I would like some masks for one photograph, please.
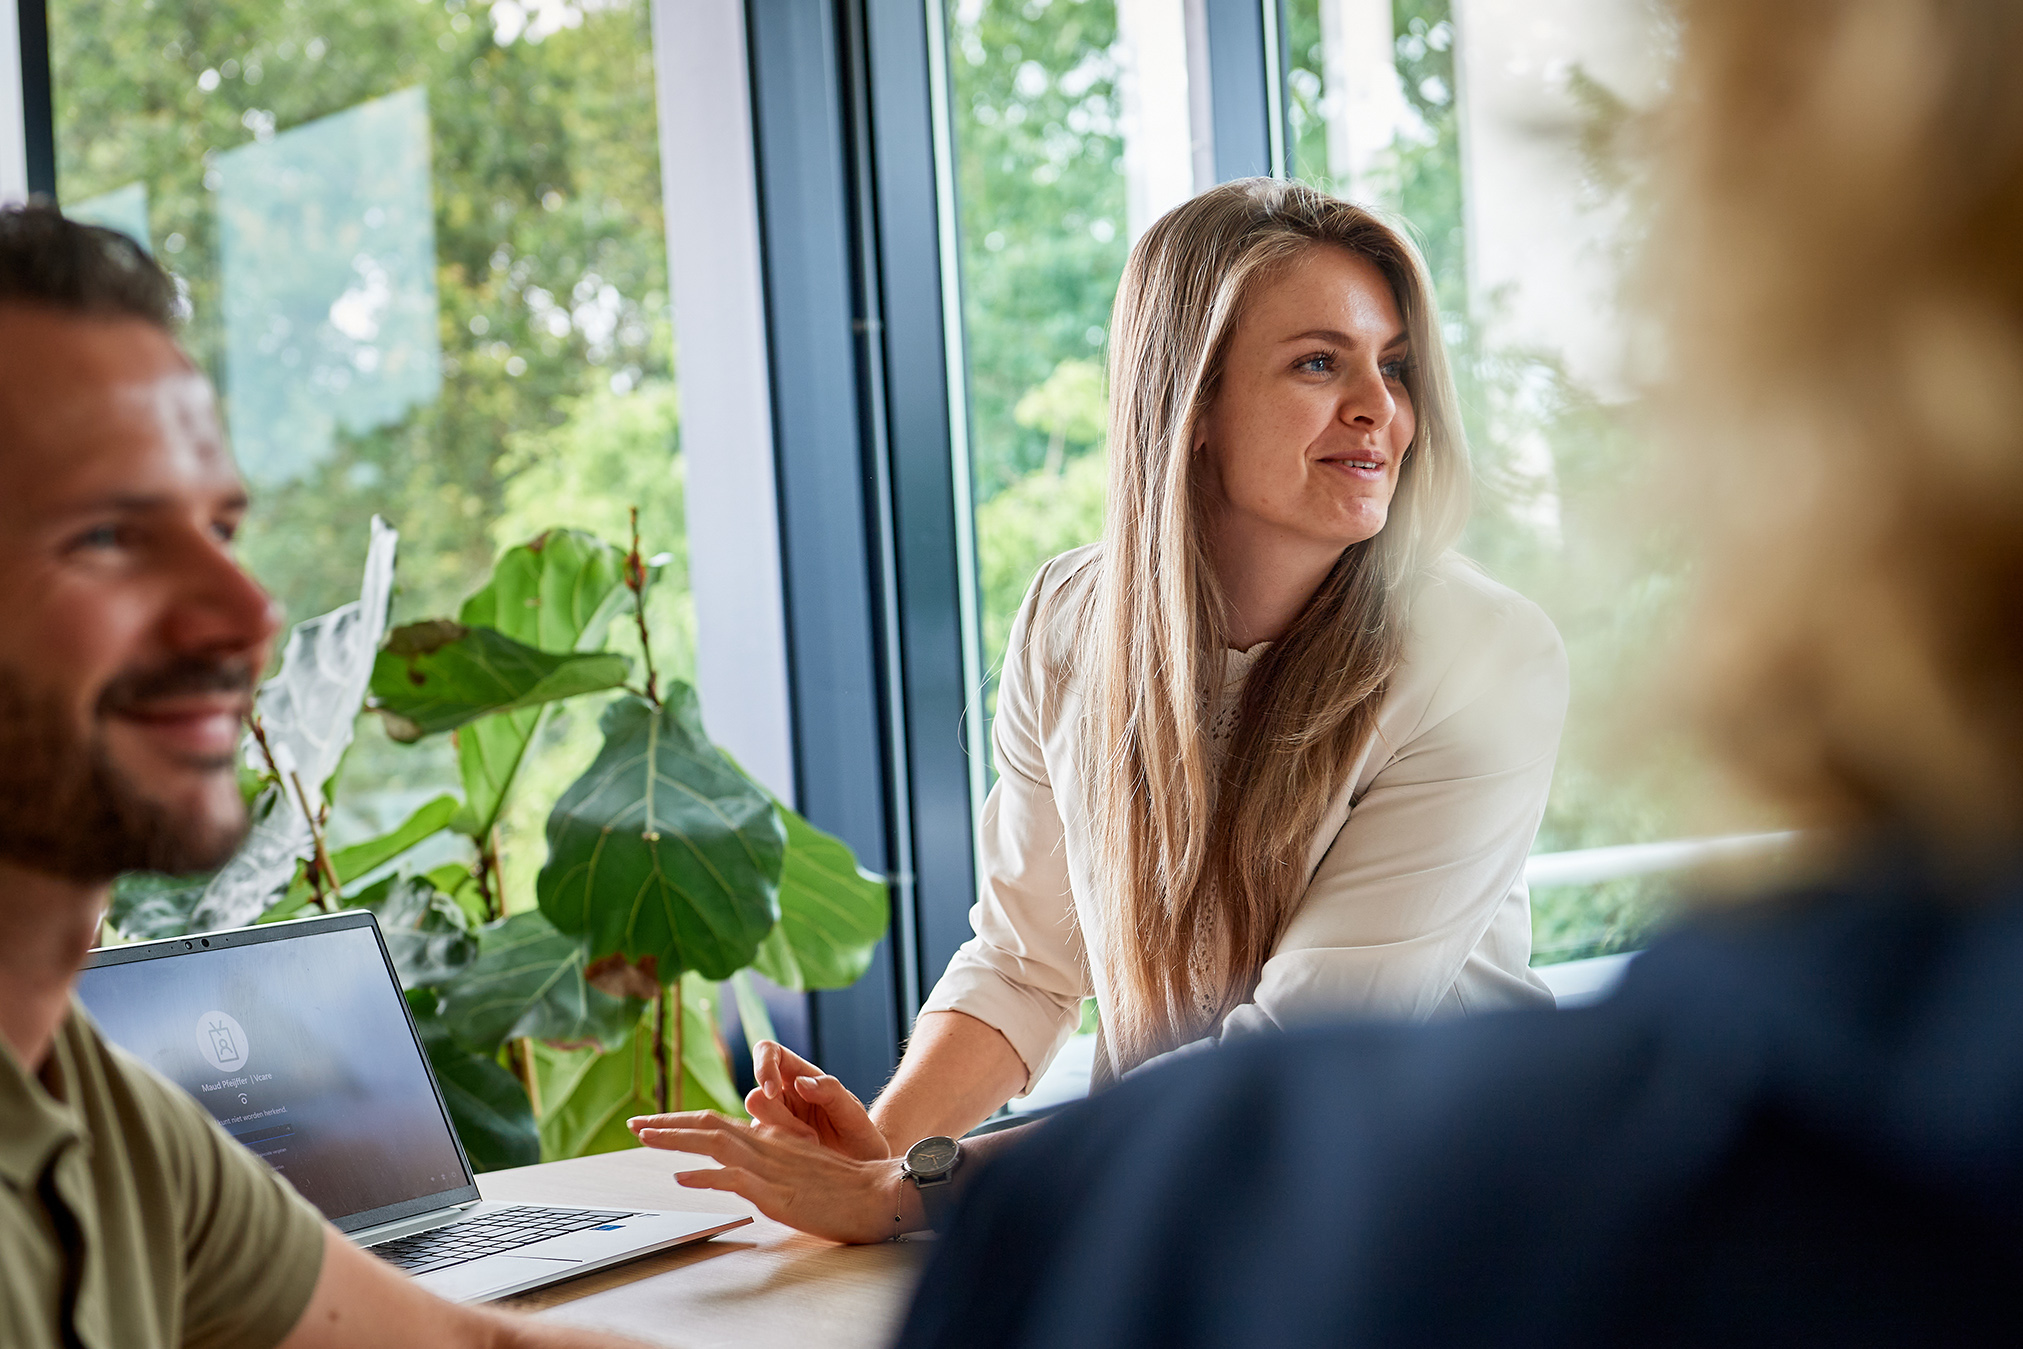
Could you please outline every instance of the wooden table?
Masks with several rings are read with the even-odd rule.
[[[714,1164],[701,1157],[637,1149],[480,1175],[477,1184],[487,1200],[590,1207],[649,1208],[752,1214],[753,1223],[711,1239],[502,1301],[499,1305],[537,1311],[544,1317],[605,1329],[665,1347],[740,1346],[750,1349],[884,1349],[896,1334],[927,1246],[909,1241],[842,1247],[795,1232],[762,1216],[735,1194],[681,1188],[670,1179],[674,1171]]]

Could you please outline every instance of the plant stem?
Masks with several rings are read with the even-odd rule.
[[[667,1024],[666,1011],[667,991],[664,986],[653,1000],[654,1031],[653,1050],[655,1066],[654,1085],[654,1097],[656,1113],[663,1114],[669,1113],[669,1099],[666,1049],[667,1045]]]
[[[532,1039],[527,1037],[519,1037],[516,1041],[516,1059],[523,1085],[527,1093],[532,1111],[537,1121],[542,1113],[542,1109],[536,1063]]]
[[[478,844],[479,857],[475,877],[486,912],[496,919],[503,919],[506,915],[505,899],[499,861],[497,830],[495,825]]]
[[[319,814],[311,809],[299,774],[291,771],[288,777],[294,787],[297,799],[311,830],[314,849],[312,864],[312,882],[319,906],[326,912],[330,912],[330,902],[342,888],[328,854]],[[321,882],[314,880],[320,874]]]
[[[284,778],[265,732],[263,723],[256,714],[246,718],[248,728],[261,750],[271,775],[286,795],[288,786],[292,784],[296,801],[312,833],[314,852],[308,876],[316,902],[323,912],[329,912],[332,900],[342,888],[330,860],[322,828],[323,818],[311,808],[298,774],[291,771]]]
[[[644,596],[648,579],[641,551],[638,524],[638,508],[634,505],[630,510],[632,549],[625,561],[625,581],[635,598],[635,616],[640,638],[646,673],[646,699],[656,707],[660,705],[657,690],[657,679],[644,603]]]
[[[682,1108],[683,1062],[683,1042],[685,1015],[681,977],[677,975],[671,987],[670,1041],[666,1071],[672,1083],[673,1108],[678,1111]]]

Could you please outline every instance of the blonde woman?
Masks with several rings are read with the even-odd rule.
[[[1468,462],[1430,286],[1411,245],[1371,213],[1298,184],[1258,179],[1218,187],[1163,217],[1134,247],[1111,324],[1110,500],[1104,542],[1057,558],[1040,572],[1017,618],[1004,664],[994,731],[999,779],[984,807],[982,887],[974,929],[925,1004],[901,1067],[869,1113],[834,1079],[776,1046],[761,1047],[751,1132],[693,1115],[635,1120],[646,1144],[712,1153],[726,1169],[689,1174],[688,1184],[738,1190],[780,1219],[850,1240],[882,1236],[932,1217],[935,1181],[960,1156],[950,1144],[1040,1077],[1095,994],[1101,1021],[1099,1082],[1186,1046],[1350,1015],[1415,1020],[1550,1002],[1528,965],[1531,928],[1522,869],[1545,803],[1567,694],[1563,649],[1543,613],[1450,553],[1467,511]],[[927,1161],[895,1162],[917,1140],[936,1139]]]

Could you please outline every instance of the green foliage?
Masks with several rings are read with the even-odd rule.
[[[554,1159],[634,1148],[637,1144],[624,1122],[633,1116],[656,1113],[653,1008],[647,1007],[622,1050],[609,1054],[542,1044],[535,1049],[543,1107],[540,1129],[543,1154]],[[716,1027],[711,985],[692,973],[681,981],[682,1081],[677,1101],[683,1109],[710,1109],[741,1118],[744,1113]]]
[[[434,993],[428,989],[413,989],[407,994],[410,1012],[466,1152],[475,1170],[489,1171],[533,1164],[541,1159],[541,1141],[529,1101],[519,1082],[490,1056],[471,1052],[458,1043],[436,1011]]]
[[[638,1001],[618,998],[589,985],[582,976],[588,959],[583,942],[558,932],[540,913],[520,913],[478,929],[478,957],[443,994],[441,1015],[460,1043],[477,1052],[495,1053],[508,1039],[527,1037],[607,1049],[621,1046],[638,1014]]]
[[[555,530],[535,534],[531,541],[509,547],[497,562],[491,580],[463,604],[458,617],[465,624],[492,628],[511,638],[550,652],[591,652],[602,648],[613,616],[624,600],[623,552],[580,530]],[[516,776],[548,709],[539,706],[485,718],[461,733],[457,743],[459,767],[469,813],[459,826],[474,838],[487,839],[506,804],[506,789]]]
[[[1066,446],[1072,444],[1080,448],[1094,447],[1104,439],[1107,423],[1103,368],[1093,360],[1070,358],[1061,361],[1046,380],[1023,396],[1014,408],[1014,420],[1021,426],[1041,430],[1049,439],[1044,468],[1059,473]]]
[[[1117,20],[1114,0],[984,0],[974,6],[949,2],[947,9],[963,279],[963,306],[974,483],[979,505],[1045,462],[1053,430],[1017,419],[1015,407],[1067,360],[1091,361],[1103,351],[1113,294],[1128,248],[1122,135],[1117,122]]]
[[[846,844],[782,806],[778,811],[786,829],[786,851],[778,892],[780,921],[765,938],[751,966],[779,986],[796,990],[846,987],[862,977],[885,931],[889,916],[884,879],[862,869]],[[742,1021],[750,1000],[739,996]]]
[[[594,653],[549,653],[513,640],[496,630],[443,620],[429,620],[393,630],[373,670],[370,706],[386,719],[393,739],[407,741],[450,730],[495,713],[512,713],[622,685],[631,673],[630,662],[621,656]]]
[[[193,912],[211,878],[210,873],[182,877],[133,872],[116,880],[108,917],[120,934],[132,942],[185,934]]]
[[[1101,538],[1107,485],[1107,456],[1098,453],[1074,457],[1058,474],[1042,468],[1017,480],[977,509],[977,544],[984,629],[984,649],[992,663],[1002,659],[1016,612],[1041,565],[1061,553]]]
[[[438,988],[452,981],[478,958],[479,942],[465,913],[453,899],[424,877],[389,876],[348,901],[345,907],[369,909],[375,913],[388,950],[404,988]]]
[[[203,366],[222,376],[221,277],[215,191],[205,181],[219,154],[401,89],[428,89],[443,384],[440,398],[398,425],[343,440],[334,456],[305,477],[264,493],[242,544],[250,567],[299,614],[335,608],[361,559],[360,526],[375,508],[403,525],[404,602],[420,613],[444,613],[482,577],[491,560],[485,525],[503,509],[512,436],[565,422],[571,399],[670,378],[672,366],[648,5],[632,0],[586,6],[580,26],[499,45],[482,6],[416,5],[410,0],[242,0],[191,7],[108,0],[62,0],[50,7],[60,187],[65,200],[80,200],[139,181],[147,186],[154,249],[188,284],[192,315],[185,337]]]
[[[448,827],[456,813],[459,803],[454,796],[443,795],[435,798],[422,806],[400,825],[387,834],[332,852],[331,861],[340,881],[347,883],[393,861]]]
[[[637,696],[617,699],[603,714],[604,749],[588,772],[557,802],[549,822],[550,857],[538,883],[540,909],[563,931],[584,936],[598,955],[617,952],[635,960],[652,957],[664,977],[693,969],[718,980],[749,964],[779,917],[777,894],[786,841],[774,803],[709,743],[692,688],[675,682],[659,709]]]

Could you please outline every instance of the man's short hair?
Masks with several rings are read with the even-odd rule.
[[[90,318],[136,318],[173,334],[178,322],[181,307],[175,283],[144,249],[122,233],[65,218],[54,206],[37,203],[0,209],[0,304],[28,304]]]

